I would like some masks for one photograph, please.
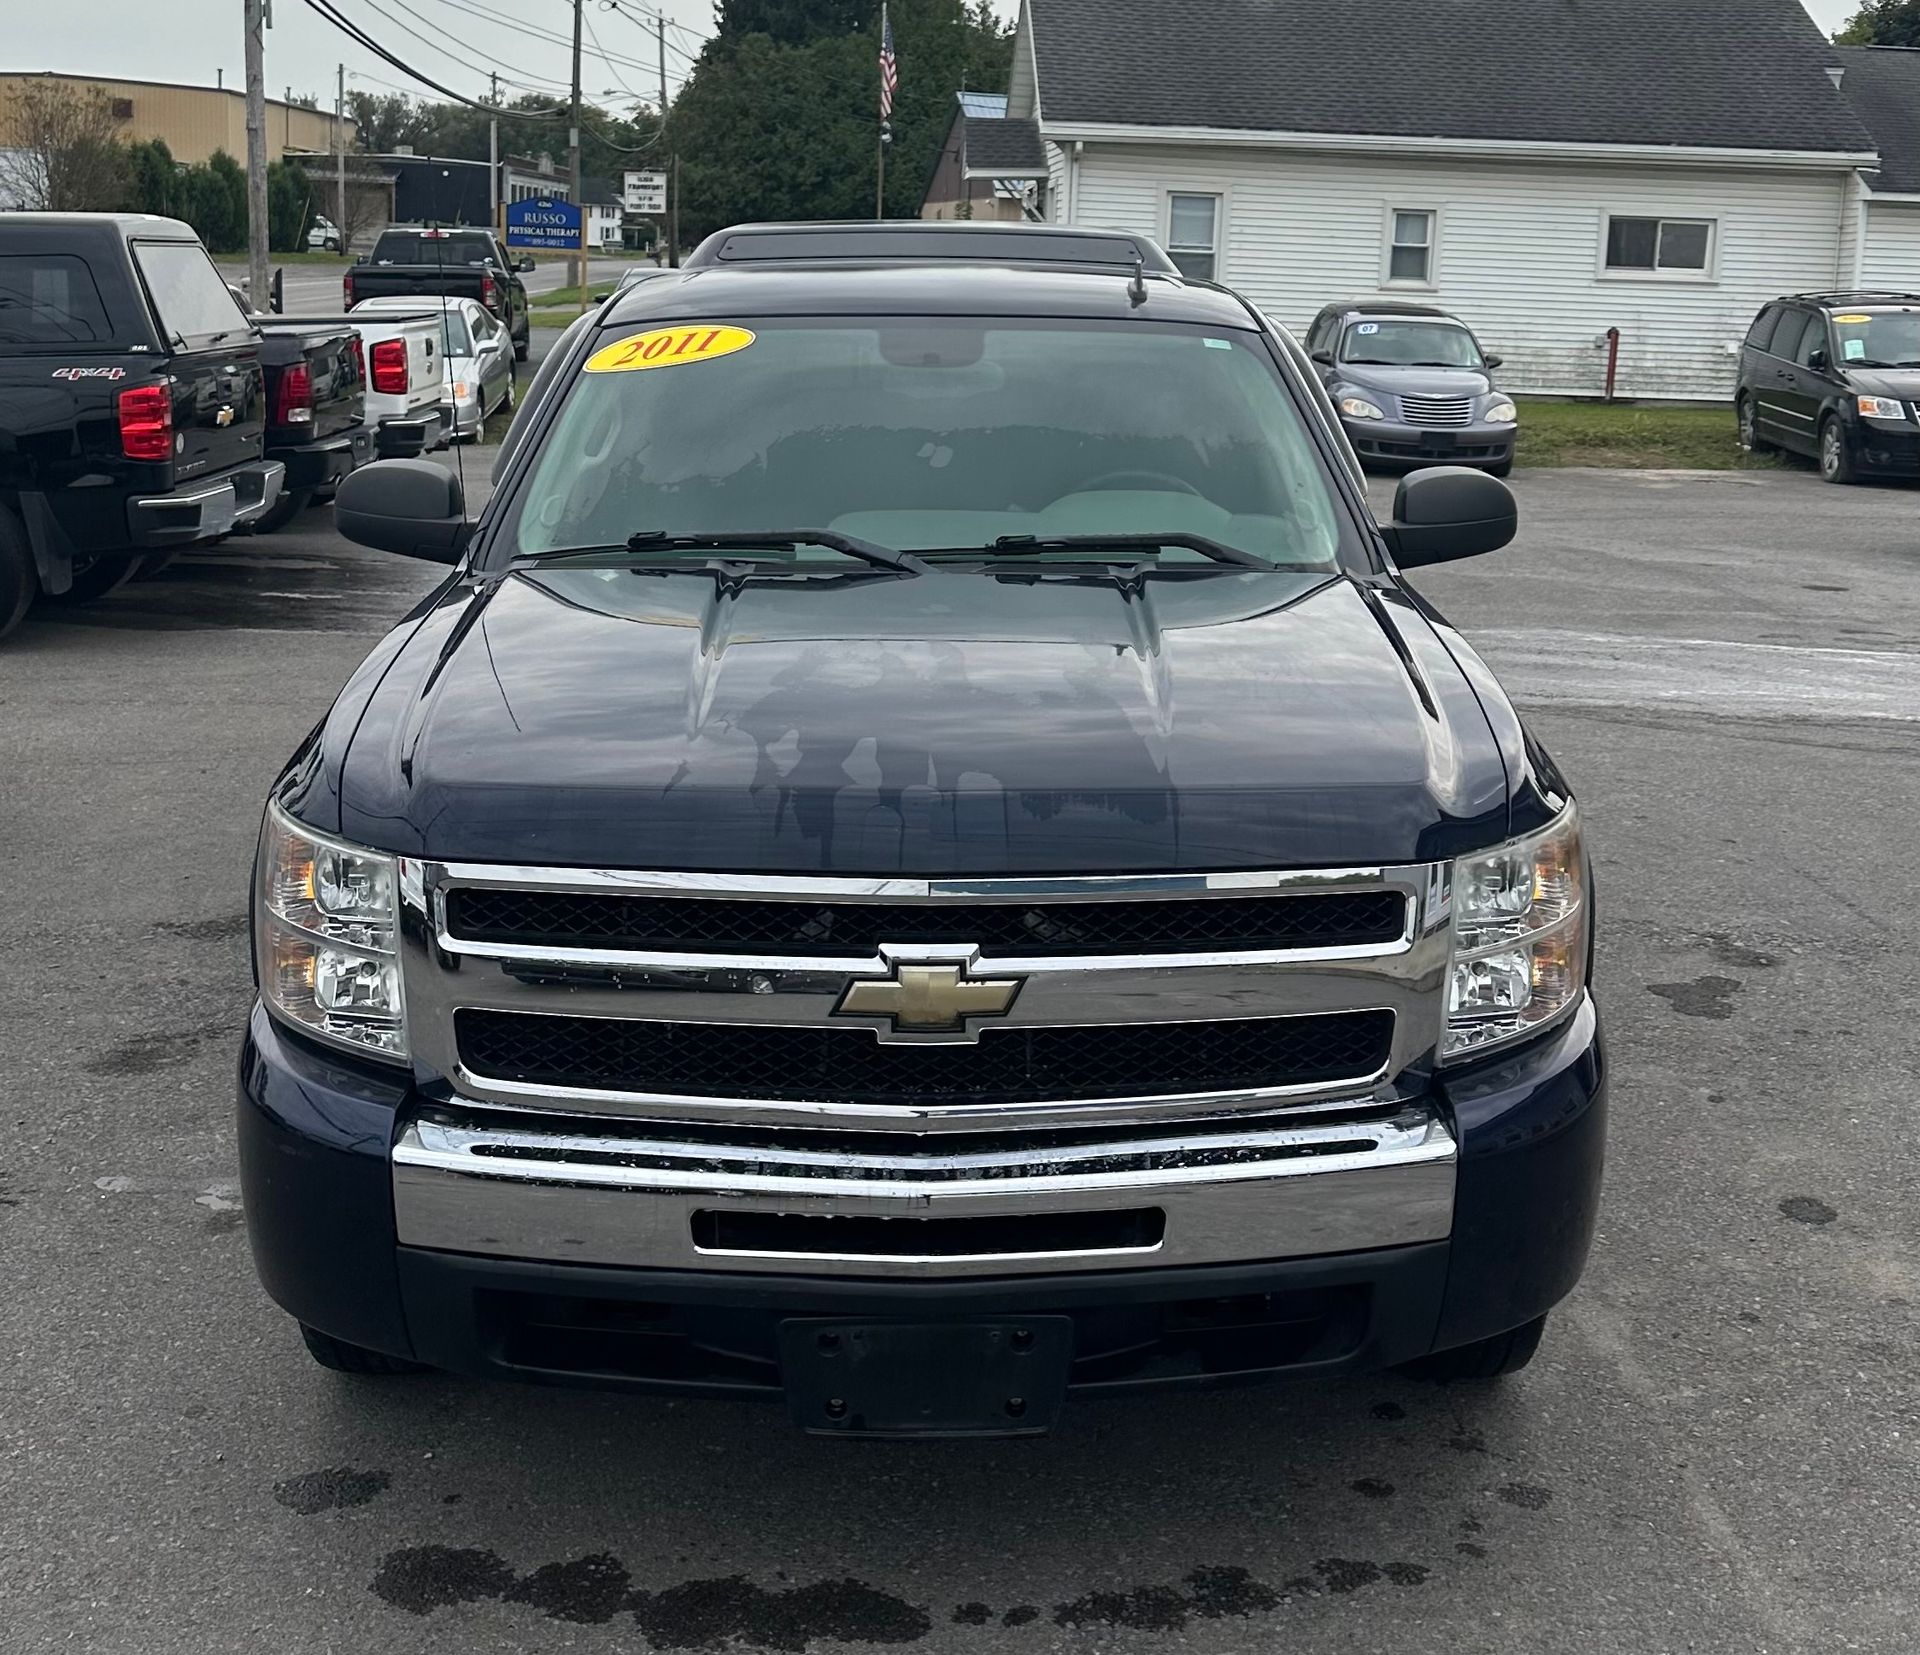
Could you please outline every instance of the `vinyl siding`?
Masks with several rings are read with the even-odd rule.
[[[1862,286],[1892,288],[1904,291],[1920,291],[1920,203],[1869,202],[1865,209],[1867,215],[1862,277]]]
[[[1044,146],[1049,171],[1046,200],[1043,205],[1043,217],[1050,222],[1065,223],[1068,217],[1067,154],[1062,146],[1047,141]]]
[[[1463,318],[1505,362],[1500,379],[1509,388],[1551,394],[1594,395],[1604,388],[1607,328],[1621,329],[1618,392],[1631,397],[1719,398],[1730,395],[1738,344],[1760,304],[1783,293],[1828,287],[1849,279],[1854,240],[1850,174],[1376,158],[1201,147],[1151,147],[1088,143],[1079,163],[1077,220],[1147,232],[1165,240],[1168,190],[1208,191],[1223,196],[1221,277],[1289,327],[1303,330],[1323,303],[1384,293],[1442,306]],[[1603,275],[1604,223],[1608,213],[1712,218],[1718,222],[1711,281]],[[1432,287],[1383,287],[1389,220],[1394,207],[1437,213]]]

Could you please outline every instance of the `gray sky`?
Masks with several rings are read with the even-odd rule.
[[[209,84],[224,70],[226,86],[243,86],[242,0],[0,0],[0,70],[39,70]],[[502,89],[509,95],[564,95],[569,75],[572,0],[331,0],[332,7],[406,62],[467,97],[485,96],[489,68],[518,83]],[[587,0],[583,91],[615,105],[635,94],[657,100],[659,47],[652,18],[668,18],[666,59],[670,96],[711,28],[713,0]],[[269,96],[309,94],[332,106],[336,63],[346,63],[349,88],[379,93],[400,89],[436,96],[354,43],[300,0],[271,0],[274,25],[267,33],[266,70]],[[995,0],[996,10],[1011,18],[1018,0]]]
[[[229,86],[243,85],[241,0],[3,0],[8,17],[0,39],[0,67],[211,84],[222,70]],[[504,66],[509,95],[564,93],[570,48],[562,39],[571,27],[572,0],[332,0],[333,6],[397,55],[461,94],[483,96],[488,68]],[[710,26],[713,0],[586,0],[591,37],[583,83],[587,94],[614,104],[633,94],[657,97],[658,48],[651,17],[666,15],[670,92],[680,81]],[[425,91],[338,32],[300,0],[272,0],[276,26],[267,35],[266,71],[270,96],[307,93],[331,106],[336,62],[346,62],[350,89]],[[1805,0],[1816,22],[1830,33],[1857,9],[1857,0]],[[996,10],[1011,17],[1018,0],[996,0]],[[489,11],[506,23],[475,14]]]

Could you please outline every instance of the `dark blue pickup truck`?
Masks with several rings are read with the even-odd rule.
[[[1498,549],[1516,530],[1506,485],[1463,467],[1409,474],[1383,526],[1301,347],[1228,289],[1182,278],[1152,243],[1105,233],[1002,226],[743,227],[577,323],[541,370],[477,523],[452,473],[425,460],[375,463],[342,482],[336,518],[353,540],[450,565],[448,580],[376,647],[271,790],[253,894],[259,1000],[239,1062],[240,1140],[250,1234],[262,1279],[323,1365],[360,1374],[410,1369],[785,1400],[806,1430],[876,1436],[1044,1431],[1071,1396],[1396,1367],[1482,1380],[1522,1368],[1583,1267],[1600,1194],[1605,1080],[1592,968],[1592,881],[1571,791],[1470,646],[1403,581],[1404,568]]]

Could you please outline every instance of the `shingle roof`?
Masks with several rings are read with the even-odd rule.
[[[1834,54],[1798,0],[1352,0],[1030,0],[1042,116],[1047,124],[1090,122],[1343,134],[1853,152],[1872,150],[1870,137],[1824,73]]]
[[[1842,92],[1875,139],[1883,164],[1877,173],[1868,174],[1869,183],[1878,192],[1920,193],[1920,50],[1866,46],[1836,48],[1837,59],[1844,69]]]
[[[1046,174],[1047,164],[1037,122],[1032,119],[1024,119],[965,116],[963,120],[963,156],[965,168],[976,172],[990,169],[998,176],[1031,173]]]

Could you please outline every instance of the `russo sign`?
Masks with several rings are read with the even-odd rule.
[[[512,202],[506,208],[507,244],[513,247],[566,250],[579,250],[582,245],[582,216],[580,207],[568,201],[541,197]]]

